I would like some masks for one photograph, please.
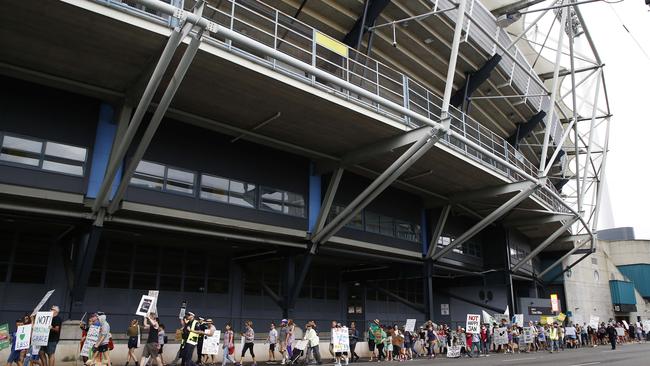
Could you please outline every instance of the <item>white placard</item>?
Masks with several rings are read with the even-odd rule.
[[[500,325],[504,323],[502,322],[505,321],[505,324],[509,324],[511,319],[510,318],[509,314],[494,314],[493,318],[496,323]]]
[[[593,327],[592,328],[592,329],[597,330],[599,326],[599,317],[597,316],[591,315],[590,317],[589,326]]]
[[[565,330],[565,335],[568,336],[577,336],[576,333],[576,329],[573,327],[566,327]]]
[[[495,322],[494,318],[484,310],[482,310],[482,318],[483,316],[484,323],[491,324]]]
[[[461,353],[461,346],[455,345],[453,346],[449,346],[447,352],[447,358],[459,358]]]
[[[206,336],[203,341],[202,354],[213,355],[218,355],[221,334],[221,330],[216,330],[212,336]]]
[[[475,334],[480,332],[480,315],[476,314],[467,314],[466,322],[466,326],[465,328],[467,333]]]
[[[42,307],[49,299],[51,296],[55,291],[54,289],[49,291],[48,291],[41,300],[36,306],[33,311],[31,315],[34,316]]]
[[[297,341],[296,341],[293,347],[293,349],[303,351],[306,349],[307,345],[307,341],[305,340],[299,340]]]
[[[625,335],[625,329],[621,327],[616,327],[617,336],[622,337],[626,336]]]
[[[50,332],[50,327],[52,322],[53,316],[53,312],[38,312],[34,320],[31,337],[31,342],[32,346],[47,346]]]
[[[80,352],[80,356],[85,357],[90,357],[90,353],[93,347],[96,343],[99,338],[100,332],[100,326],[94,325],[89,327],[84,343]]]
[[[182,320],[182,318],[183,320],[186,314],[186,309],[185,307],[181,307],[180,309],[178,318]]]
[[[349,333],[347,327],[343,327],[339,328],[333,328],[331,331],[331,342],[333,346],[333,352],[349,352],[350,347],[349,346]]]
[[[443,303],[439,306],[441,306],[441,315],[450,315],[449,306],[449,304],[447,303]]]
[[[509,343],[508,338],[507,328],[505,327],[499,327],[494,329],[494,343],[497,345],[504,345]]]
[[[523,327],[524,325],[524,315],[522,314],[515,314],[513,319],[515,324],[519,326],[519,327]]]
[[[20,350],[29,349],[30,345],[32,326],[31,323],[27,325],[18,326],[16,334],[15,350]]]
[[[150,312],[153,313],[158,314],[157,309],[157,301],[159,293],[159,291],[157,290],[149,290],[148,295],[149,296],[154,298],[154,300],[152,304]]]
[[[643,329],[647,332],[649,332],[650,330],[650,320],[646,320],[644,321],[643,322]]]
[[[629,329],[629,325],[626,320],[622,320],[622,322],[624,326],[624,327],[626,330]]]
[[[142,297],[138,306],[137,310],[135,314],[137,315],[146,317],[150,313],[152,312],[152,306],[154,305],[155,299],[154,297],[146,295],[142,295]]]
[[[405,331],[412,332],[414,332],[416,323],[416,319],[407,319],[406,322],[405,327]]]
[[[523,332],[522,339],[523,337],[523,342],[527,344],[530,344],[534,342],[534,332],[532,327],[525,327],[523,328]]]

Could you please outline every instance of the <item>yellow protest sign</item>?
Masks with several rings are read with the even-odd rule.
[[[557,317],[558,321],[560,322],[564,322],[565,318],[566,320],[566,315],[564,313],[560,313]]]

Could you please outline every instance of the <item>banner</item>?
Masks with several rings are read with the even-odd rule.
[[[493,317],[484,310],[482,310],[482,315],[484,323],[491,324],[493,324],[495,321]]]
[[[645,333],[650,332],[650,320],[646,320],[642,323],[643,325],[643,329],[647,332]]]
[[[26,325],[18,326],[16,334],[15,350],[22,350],[30,348],[30,344],[32,325],[30,324]]]
[[[510,323],[510,318],[509,314],[494,314],[493,318],[496,323],[500,325],[505,324],[503,323],[508,324]]]
[[[523,327],[524,325],[524,315],[522,314],[515,314],[513,318],[513,322],[519,326],[519,327]]]
[[[497,345],[504,345],[509,343],[508,338],[507,328],[505,327],[494,328],[494,343]]]
[[[342,327],[340,328],[333,328],[331,334],[331,342],[333,346],[333,352],[349,352],[350,347],[349,346],[349,333],[347,327]]]
[[[405,331],[412,332],[414,332],[416,323],[416,319],[407,319],[406,322],[405,327]]]
[[[476,314],[467,314],[466,322],[466,326],[465,328],[467,333],[475,334],[476,333],[480,333],[480,315]]]
[[[524,343],[529,344],[534,343],[534,332],[532,327],[523,327],[523,332],[522,336],[523,340]]]
[[[461,353],[461,346],[453,345],[455,346],[449,346],[447,352],[447,358],[459,358]]]
[[[8,324],[3,324],[1,325],[0,326],[0,351],[4,349],[9,348],[11,345],[9,337],[9,328]]]
[[[559,302],[558,295],[556,294],[551,294],[550,297],[552,310],[553,312],[557,312],[560,311],[559,306]]]
[[[31,346],[47,346],[50,332],[50,327],[52,322],[53,316],[53,312],[38,312],[34,320],[31,337]]]
[[[155,298],[151,296],[146,295],[142,295],[142,297],[138,306],[137,310],[135,314],[141,316],[145,317],[149,315],[148,314],[152,312],[152,307],[155,301]]]
[[[616,328],[617,336],[620,337],[624,337],[625,335],[625,329],[621,327],[616,327],[615,330]]]
[[[559,313],[557,316],[557,320],[561,323],[566,319],[566,315],[563,313]]]
[[[628,330],[629,330],[629,325],[626,320],[622,320],[622,322],[624,326],[625,329]]]
[[[217,355],[219,350],[221,331],[217,329],[212,336],[206,336],[203,341],[202,354],[213,355]]]
[[[100,326],[94,325],[90,326],[85,339],[84,343],[80,352],[80,356],[85,357],[89,357],[93,347],[96,343],[99,338],[100,332]]]
[[[599,323],[599,318],[600,317],[591,315],[590,317],[589,326],[593,327],[591,328],[594,329],[598,329]]]
[[[36,306],[33,311],[31,315],[34,316],[42,307],[49,299],[51,296],[55,291],[54,289],[49,291],[48,291],[41,300]]]
[[[157,301],[159,293],[159,291],[157,290],[149,290],[148,295],[149,296],[154,298],[154,300],[151,306],[151,308],[150,312],[153,313],[158,314],[157,309]]]

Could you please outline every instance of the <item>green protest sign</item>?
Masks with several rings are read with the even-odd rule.
[[[9,328],[8,324],[4,324],[0,325],[0,351],[10,347],[11,345],[9,335]]]

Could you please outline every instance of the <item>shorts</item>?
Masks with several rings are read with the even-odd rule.
[[[103,353],[107,352],[109,348],[107,343],[103,345],[101,345],[94,350],[99,353]]]
[[[143,349],[142,357],[145,358],[150,357],[155,358],[159,355],[158,344],[156,343],[146,343]]]
[[[128,347],[129,349],[133,349],[138,347],[138,337],[136,336],[130,336],[128,340]]]
[[[44,346],[40,349],[49,356],[55,354],[58,343],[58,341],[51,341],[53,342],[48,342],[47,346]]]
[[[335,357],[341,357],[343,355],[347,356],[348,354],[348,352],[335,352]]]
[[[374,352],[375,348],[375,342],[372,340],[368,340],[368,348],[370,352]]]
[[[9,356],[7,360],[7,364],[8,363],[18,362],[20,359],[21,351],[19,350],[17,351],[12,351]]]
[[[575,335],[571,335],[567,337],[571,340],[576,340],[576,336]]]
[[[269,346],[269,351],[274,352],[275,352],[275,350],[276,344],[274,343],[270,343]]]

